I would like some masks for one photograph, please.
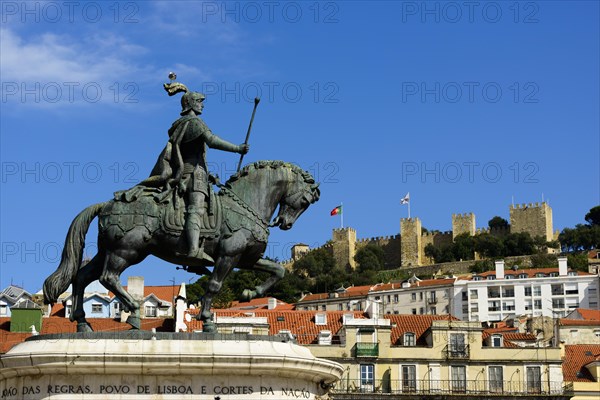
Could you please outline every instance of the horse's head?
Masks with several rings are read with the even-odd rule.
[[[291,184],[285,194],[283,195],[279,204],[279,211],[276,217],[269,226],[273,227],[278,226],[283,230],[289,230],[295,222],[309,206],[319,200],[320,195],[319,184],[315,184],[314,180],[308,181],[299,178],[295,183]]]

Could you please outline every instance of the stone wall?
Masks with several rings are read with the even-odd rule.
[[[385,268],[388,269],[396,268],[400,265],[401,259],[401,237],[399,234],[392,236],[386,236],[363,239],[359,239],[356,243],[356,252],[370,244],[376,245],[380,247],[384,250],[385,258]]]
[[[419,218],[401,218],[401,267],[417,266],[422,264],[422,232],[422,226]]]
[[[544,202],[542,203],[535,203],[510,205],[510,217],[511,233],[515,233],[528,232],[532,237],[541,236],[550,241],[554,239],[552,217],[552,210],[548,204]]]
[[[452,214],[452,230],[454,237],[466,233],[471,236],[475,235],[476,228],[475,215],[472,213],[466,213],[462,214]]]

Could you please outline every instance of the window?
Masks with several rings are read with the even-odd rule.
[[[533,291],[534,296],[541,296],[541,287],[539,286],[534,286]]]
[[[7,305],[0,305],[0,315],[7,315],[7,311],[8,309]]]
[[[530,287],[526,287],[525,286],[524,291],[525,296],[531,296],[532,294],[532,288]]]
[[[321,305],[321,309],[322,311],[326,311],[326,305]]]
[[[470,291],[470,295],[471,299],[478,299],[478,291],[475,289],[471,289]]]
[[[528,278],[528,275],[525,273],[521,273],[523,274],[519,274],[518,277],[520,279],[524,279]]]
[[[544,273],[536,273],[535,276],[536,277],[540,278],[545,277],[546,277],[546,274]]]
[[[481,278],[483,277],[474,275],[472,278],[473,281],[479,281],[483,279]]]
[[[495,280],[496,278],[496,276],[494,275],[488,275],[486,279],[489,280]]]
[[[391,301],[391,295],[387,295],[387,302],[390,303]]]
[[[156,317],[157,315],[157,308],[156,306],[148,305],[146,306],[145,307],[145,313],[146,317]]]
[[[395,294],[393,300],[394,298],[393,302],[395,303],[398,303],[399,299],[399,298],[398,294]]]
[[[505,275],[505,279],[514,279],[514,275],[510,274],[506,274],[508,275]]]
[[[540,300],[534,300],[534,309],[538,310],[542,309],[542,301]]]
[[[541,393],[541,367],[526,367],[527,390],[528,393]]]
[[[489,378],[489,392],[494,393],[503,393],[503,370],[501,366],[491,366],[488,368]]]
[[[600,338],[600,330],[595,330],[594,333],[595,336]]]
[[[416,301],[416,293],[411,293],[411,301],[414,302]]]
[[[568,295],[578,294],[579,293],[577,284],[566,284],[565,287],[565,294]]]
[[[315,315],[315,324],[318,325],[326,325],[326,315],[321,313],[319,313]]]
[[[423,292],[419,292],[419,300],[421,300],[422,302],[423,298]]]
[[[102,304],[97,303],[93,303],[95,304],[92,304],[92,313],[101,313],[103,312],[103,308]]]
[[[560,309],[565,308],[565,306],[564,299],[553,299],[552,302],[552,307],[556,309]]]
[[[466,366],[451,366],[451,383],[452,391],[455,392],[464,393],[466,390]]]
[[[343,304],[339,303],[337,306],[337,310],[339,311],[343,311]]]
[[[399,314],[399,311],[398,310],[394,310],[393,314],[394,313],[395,314]]]
[[[419,312],[419,314],[422,314],[420,315],[424,314],[424,308],[422,307],[420,307]]]
[[[378,301],[380,300],[380,296],[375,296],[375,300]]]
[[[436,301],[436,291],[431,291],[430,294],[430,300],[434,302]]]
[[[406,332],[403,337],[403,345],[407,347],[413,347],[416,345],[415,334],[411,332]]]
[[[503,297],[515,297],[514,287],[513,286],[509,286],[507,287],[503,287],[502,296]]]
[[[566,274],[569,276],[576,276],[579,274],[575,271],[570,271]]]
[[[496,311],[500,311],[500,301],[489,301],[488,304],[488,311],[492,312]]]
[[[449,345],[450,355],[453,357],[466,357],[465,334],[459,334],[451,333],[450,336],[450,340]]]
[[[374,387],[374,364],[360,364],[360,383],[362,391],[373,391]]]
[[[431,307],[430,310],[430,314],[432,315],[436,315],[437,313],[436,307]]]
[[[491,338],[491,346],[494,347],[502,347],[502,335],[492,335]]]
[[[402,392],[407,393],[416,392],[416,365],[402,365]]]
[[[490,287],[489,289],[488,287],[488,297],[491,298],[498,298],[500,297],[500,293],[499,289],[494,287]]]
[[[562,284],[552,284],[551,287],[551,292],[553,296],[558,295],[563,295],[564,293]]]
[[[414,307],[411,311],[413,315],[416,315],[417,313],[417,309],[415,308]]]

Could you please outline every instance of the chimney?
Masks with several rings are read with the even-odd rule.
[[[144,277],[140,276],[129,276],[127,286],[127,291],[135,300],[139,301],[143,300],[144,296]]]
[[[568,270],[567,261],[567,257],[558,257],[559,276],[567,276]]]
[[[496,279],[504,279],[504,269],[505,265],[504,264],[504,260],[496,260],[495,263]]]
[[[269,297],[268,300],[268,310],[272,310],[276,308],[277,306],[277,299],[272,297]]]

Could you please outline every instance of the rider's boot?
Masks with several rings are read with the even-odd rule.
[[[204,240],[200,241],[200,228],[204,210],[200,211],[196,210],[191,210],[187,212],[185,228],[189,248],[187,256],[191,258],[206,260],[210,262],[214,262],[213,258],[204,252]]]

